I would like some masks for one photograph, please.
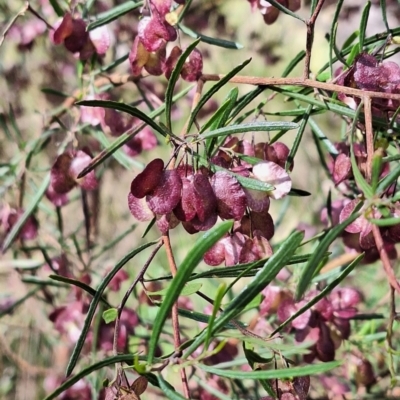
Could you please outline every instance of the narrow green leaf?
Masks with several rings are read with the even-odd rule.
[[[289,261],[300,244],[304,236],[304,232],[294,232],[280,245],[276,253],[271,256],[265,263],[252,280],[229,304],[221,314],[215,321],[213,329],[213,333],[218,332],[229,321],[230,321],[240,314],[245,307],[274,279],[279,272]],[[204,331],[199,334],[195,340],[187,350],[183,357],[186,358],[202,344],[208,332]]]
[[[337,286],[348,276],[364,257],[364,253],[361,254],[346,267],[340,275],[329,284],[317,295],[305,305],[301,308],[294,314],[285,321],[269,335],[272,337],[275,335],[288,325],[289,323],[309,309],[328,294]]]
[[[128,59],[129,55],[129,53],[127,53],[122,56],[108,64],[97,69],[92,72],[93,75],[97,75],[101,73],[109,72],[110,71],[116,67],[121,64]]]
[[[321,261],[326,257],[326,253],[329,247],[334,240],[343,232],[346,227],[352,223],[355,219],[359,217],[359,213],[358,211],[361,207],[363,203],[361,201],[354,210],[352,215],[346,220],[328,231],[320,242],[304,268],[300,277],[298,285],[296,291],[296,300],[299,300],[303,295],[311,282],[314,275],[318,268]]]
[[[199,140],[207,139],[213,137],[226,136],[238,133],[252,132],[261,131],[271,131],[284,129],[289,130],[298,128],[297,124],[289,122],[272,122],[260,121],[251,123],[236,125],[231,125],[212,131],[201,134],[196,138]]]
[[[285,164],[285,170],[288,171],[293,164],[295,156],[300,146],[301,141],[311,113],[313,106],[309,105],[306,111],[303,116],[293,144]]]
[[[20,231],[28,219],[32,214],[40,202],[46,191],[50,182],[50,173],[48,173],[43,180],[41,184],[37,190],[28,206],[22,215],[13,226],[12,228],[4,240],[2,247],[2,252],[5,253],[11,245],[18,235]]]
[[[174,400],[185,400],[187,399],[177,392],[175,390],[167,381],[165,381],[160,372],[157,376],[158,382],[161,389],[165,394],[167,399]]]
[[[298,15],[293,12],[289,9],[284,6],[279,2],[275,0],[268,0],[269,3],[276,8],[286,14],[291,16],[292,17],[301,21],[306,24],[306,21]]]
[[[166,125],[168,130],[172,131],[171,113],[173,102],[173,94],[176,83],[178,80],[183,66],[186,60],[198,44],[200,40],[198,39],[188,46],[186,50],[182,53],[177,62],[170,76],[165,94],[165,107]]]
[[[224,102],[214,115],[201,127],[200,133],[204,132],[208,129],[211,131],[218,129],[226,125],[230,119],[229,117],[231,112],[235,106],[238,97],[239,91],[237,87],[232,88],[226,97]],[[223,144],[227,138],[221,136],[219,139],[215,138],[210,138],[205,141],[206,154],[210,158],[215,155]]]
[[[282,77],[287,77],[298,64],[300,62],[305,58],[306,54],[305,50],[301,50],[289,63],[285,69],[282,74]]]
[[[377,187],[376,193],[381,194],[391,185],[396,182],[396,181],[400,175],[400,165],[397,165],[393,170],[380,181]]]
[[[202,364],[197,365],[199,368],[209,373],[228,378],[241,380],[246,379],[251,379],[255,380],[264,379],[288,379],[296,377],[318,374],[327,372],[341,365],[342,361],[334,361],[323,363],[289,368],[285,368],[277,370],[264,370],[250,371],[230,370],[218,368],[217,366],[209,366]]]
[[[322,143],[322,144],[331,155],[338,155],[338,151],[332,142],[330,141],[322,130],[315,121],[311,118],[309,118],[309,124],[313,133],[318,141]]]
[[[67,98],[71,95],[67,95],[69,94],[57,90],[52,88],[42,88],[40,89],[42,93],[49,94],[57,96],[64,98]]]
[[[359,32],[357,31],[353,31],[349,36],[344,42],[342,47],[343,49],[348,48],[353,45],[354,41],[358,38],[359,34]],[[340,0],[342,1],[344,0]]]
[[[399,218],[394,217],[394,218],[375,219],[368,219],[368,221],[377,226],[382,227],[388,227],[400,224],[400,218]]]
[[[364,46],[369,46],[387,39],[389,33],[392,37],[399,35],[400,33],[400,27],[398,27],[398,28],[386,30],[385,32],[378,33],[369,37],[364,40]],[[342,51],[340,53],[343,57],[349,54],[354,50],[354,46],[347,46],[349,47],[344,47]],[[323,65],[320,69],[317,74],[318,75],[325,70],[330,67],[331,63],[327,61],[327,63]],[[335,62],[339,60],[335,58],[331,61]],[[351,63],[348,58],[347,60],[348,64],[352,64]],[[356,55],[359,53],[357,51]]]
[[[186,34],[191,37],[199,40],[205,43],[216,46],[231,49],[242,49],[243,47],[244,46],[239,43],[230,41],[218,38],[215,38],[204,35],[196,32],[192,30],[186,26],[180,23],[179,25],[178,23],[179,28]]]
[[[112,155],[115,160],[122,166],[127,170],[131,170],[133,166],[143,169],[144,165],[140,163],[133,158],[124,153],[122,150],[118,149]],[[108,139],[102,130],[91,130],[93,135],[101,144],[105,148],[109,148],[110,144]]]
[[[382,14],[382,18],[383,20],[387,31],[389,32],[390,30],[387,18],[387,15],[386,0],[380,0],[380,7]]]
[[[239,99],[235,107],[230,116],[231,119],[235,118],[239,113],[257,97],[263,92],[267,89],[267,86],[258,86],[257,88],[243,96],[243,97]]]
[[[0,261],[0,268],[14,268],[30,270],[31,269],[36,269],[44,265],[44,261],[35,259],[31,258],[33,259],[16,259],[4,260]]]
[[[45,279],[41,278],[37,276],[27,275],[22,275],[20,279],[21,279],[22,282],[27,283],[35,284],[43,286],[63,287],[65,288],[69,286],[62,283],[51,281],[53,280]]]
[[[135,2],[131,0],[124,1],[124,3],[110,9],[102,13],[97,16],[97,20],[92,22],[87,26],[87,30],[90,31],[94,29],[107,24],[115,20],[133,10],[142,6],[144,1]]]
[[[178,314],[183,317],[192,320],[204,323],[209,324],[210,316],[205,314],[185,309],[179,308],[178,309]],[[237,329],[237,326],[233,325],[233,324],[228,322],[223,328],[224,329],[233,329],[233,330]],[[246,328],[246,325],[239,321],[237,321],[237,325],[238,323],[242,328]]]
[[[372,193],[376,193],[377,188],[380,175],[382,170],[383,156],[383,152],[381,151],[376,151],[373,156],[372,161],[371,181],[371,185]]]
[[[96,107],[107,108],[124,112],[136,117],[137,117],[163,136],[167,137],[168,133],[157,124],[152,118],[136,108],[123,103],[107,100],[83,100],[75,103],[75,105],[81,106]]]
[[[226,291],[226,283],[221,283],[218,288],[214,300],[213,308],[212,313],[209,319],[207,330],[207,334],[206,334],[204,350],[206,351],[208,348],[211,340],[213,327],[216,316],[219,311],[224,295],[225,297]]]
[[[371,198],[374,193],[371,186],[367,182],[359,170],[357,162],[354,153],[354,134],[358,121],[358,116],[363,106],[363,102],[361,102],[357,110],[352,126],[352,130],[350,136],[350,158],[351,162],[352,170],[356,184],[362,191],[366,198]]]
[[[292,188],[288,194],[288,196],[306,197],[311,195],[311,193],[307,191],[295,188]]]
[[[92,288],[92,287],[81,281],[63,276],[59,275],[52,275],[54,274],[50,275],[49,274],[49,278],[54,280],[78,287],[82,289],[94,297],[96,294],[96,290]],[[105,297],[101,295],[100,300],[101,302],[108,307],[112,307]]]
[[[130,140],[141,130],[145,127],[146,123],[141,123],[136,126],[126,133],[122,135],[117,139],[108,147],[96,156],[87,167],[82,170],[78,177],[80,178],[84,176],[106,160],[116,151]],[[164,104],[149,114],[148,118],[154,119],[165,111],[165,104]],[[173,98],[174,102],[178,100],[188,93],[193,87],[193,84],[183,90]]]
[[[268,183],[257,180],[258,179],[249,178],[242,176],[222,167],[218,166],[214,164],[210,164],[204,157],[196,156],[200,164],[210,168],[213,172],[218,171],[222,171],[226,172],[235,177],[242,186],[246,188],[251,189],[267,192],[274,190],[274,186]]]
[[[368,0],[363,10],[360,23],[359,34],[359,47],[361,53],[363,51],[366,34],[366,30],[368,22],[369,15],[371,7],[371,2],[369,1]]]
[[[222,104],[216,111],[205,123],[201,128],[200,133],[204,132],[208,129],[215,130],[225,125],[219,121],[222,121],[224,116],[230,108],[235,104],[238,93],[238,89],[236,87],[231,90]],[[229,111],[228,114],[229,116]]]
[[[168,291],[160,308],[158,311],[154,324],[148,350],[148,363],[152,364],[154,359],[154,355],[158,344],[158,340],[166,320],[183,287],[189,279],[194,269],[202,259],[206,251],[210,248],[232,228],[232,221],[225,221],[199,237],[199,238],[194,246],[187,255],[179,267],[176,275],[173,279]]]
[[[347,59],[347,63],[350,67],[354,62],[354,61],[358,54],[360,54],[361,50],[360,49],[360,44],[358,43],[356,43],[352,48],[350,53]]]
[[[268,258],[249,263],[236,265],[228,268],[224,267],[214,268],[201,272],[197,273],[191,275],[190,281],[198,279],[206,278],[229,277],[235,277],[250,267],[249,273],[244,276],[254,276],[258,269],[262,268]],[[288,262],[287,265],[291,265],[300,264],[308,261],[313,254],[304,254],[302,255],[293,255]],[[169,280],[173,278],[170,274],[166,276],[152,279],[144,280],[147,282],[162,280]],[[330,253],[326,253],[326,257],[330,255]]]
[[[104,311],[102,315],[103,319],[105,322],[107,324],[116,320],[118,315],[118,310],[115,308],[111,308],[109,309]]]
[[[62,7],[58,4],[58,0],[49,0],[49,2],[53,8],[57,16],[60,17],[64,16],[64,12],[65,13]]]
[[[87,334],[88,332],[98,304],[104,291],[112,279],[121,268],[130,260],[136,255],[151,246],[158,243],[158,241],[152,241],[154,242],[149,242],[135,249],[130,252],[118,262],[115,266],[104,278],[101,282],[96,291],[96,294],[93,298],[90,304],[81,333],[76,343],[68,364],[67,367],[66,374],[67,378],[72,372],[76,364],[86,339]]]
[[[333,57],[332,50],[336,50],[336,37],[338,22],[340,14],[340,13],[344,0],[339,0],[337,3],[335,12],[331,26],[330,36],[329,41],[329,57],[330,71],[330,75],[333,76],[333,60],[332,62]]]
[[[230,79],[239,73],[244,67],[250,63],[251,59],[250,58],[234,69],[227,74],[222,78],[214,85],[200,98],[199,102],[195,108],[192,112],[189,121],[187,130],[189,131],[192,125],[193,124],[198,113],[209,99],[217,92],[227,83],[228,83]]]
[[[44,400],[51,400],[55,399],[66,390],[83,378],[87,376],[93,372],[108,366],[121,363],[133,363],[135,357],[138,357],[139,360],[144,361],[146,356],[139,356],[136,354],[122,354],[120,355],[114,356],[107,358],[102,359],[102,360],[91,365],[85,368],[63,383],[53,392],[47,396]]]

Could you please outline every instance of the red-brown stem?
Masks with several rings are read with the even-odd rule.
[[[367,181],[371,182],[372,168],[372,161],[374,153],[374,138],[372,122],[371,98],[371,97],[365,95],[363,99],[364,105],[365,126],[366,128],[366,139],[367,161]]]
[[[396,100],[400,100],[400,94],[387,93],[381,92],[366,91],[354,88],[339,85],[331,83],[327,83],[301,77],[287,78],[267,78],[251,76],[234,76],[229,82],[231,83],[246,84],[261,86],[282,86],[289,85],[309,87],[320,89],[333,92],[339,92],[344,94],[361,98],[368,96],[372,98],[380,98]],[[205,74],[200,78],[205,81],[219,81],[226,75],[220,74]]]
[[[177,272],[177,268],[172,249],[169,234],[168,232],[162,236],[162,238],[165,248],[170,269],[172,276],[175,276]],[[179,327],[178,308],[177,302],[175,302],[172,309],[172,321],[174,338],[174,342],[175,350],[179,349],[181,345],[180,331]],[[181,367],[180,371],[184,394],[187,399],[191,398],[190,397],[188,383],[185,369]]]
[[[399,283],[396,278],[395,274],[388,255],[378,226],[372,224],[372,230],[376,245],[379,252],[382,263],[388,279],[391,286],[400,294],[400,287]]]
[[[325,0],[319,0],[317,5],[310,19],[306,21],[307,28],[306,47],[305,66],[304,64],[303,78],[307,79],[309,78],[312,49],[314,37],[314,29],[317,18],[321,10]]]
[[[192,103],[191,111],[193,111],[197,105],[201,97],[202,91],[204,86],[205,80],[203,79],[204,75],[197,81],[196,91],[193,98]],[[187,131],[189,120],[191,118],[189,118],[182,129],[181,136],[182,137],[186,136],[188,132]]]
[[[367,180],[371,182],[372,170],[372,160],[374,152],[374,144],[372,120],[371,97],[365,94],[363,97],[366,133],[367,162]],[[400,294],[400,286],[396,278],[395,274],[385,247],[384,242],[379,227],[373,224],[372,226],[372,230],[375,242],[380,255],[381,260],[388,279],[391,286],[393,288]]]
[[[3,31],[3,32],[0,37],[0,48],[3,43],[7,35],[11,28],[19,17],[25,14],[25,13],[29,8],[30,6],[28,1],[26,1],[25,4],[21,10],[13,17],[9,23],[5,28]]]

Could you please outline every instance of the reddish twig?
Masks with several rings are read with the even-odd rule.
[[[389,282],[392,287],[400,294],[400,286],[397,280],[392,266],[387,252],[378,226],[372,224],[372,230],[376,245],[385,271]]]
[[[307,30],[306,45],[306,52],[304,69],[303,76],[304,80],[309,78],[312,49],[314,37],[314,30],[316,21],[321,10],[325,0],[319,0],[313,13],[310,19],[306,21]]]
[[[180,330],[179,326],[178,307],[177,302],[175,302],[172,309],[172,320],[174,339],[175,350],[178,351],[181,345]],[[177,269],[172,249],[169,234],[168,232],[162,236],[163,242],[164,243],[170,269],[172,276],[175,276],[177,272]],[[186,398],[189,400],[190,396],[188,384],[185,368],[180,368],[183,390]]]
[[[230,83],[247,84],[259,86],[284,86],[288,85],[310,87],[324,90],[332,92],[337,92],[360,98],[364,98],[364,96],[368,96],[372,98],[379,98],[396,100],[400,100],[400,94],[386,93],[382,92],[366,91],[359,89],[339,85],[332,83],[327,83],[301,77],[285,78],[267,78],[251,76],[235,76],[229,81]],[[220,74],[205,74],[200,78],[205,81],[219,81],[226,75]]]
[[[374,153],[374,144],[372,120],[371,97],[366,95],[363,97],[364,109],[365,124],[366,134],[366,139],[367,161],[367,169],[366,171],[367,179],[370,183],[372,174],[372,161]]]

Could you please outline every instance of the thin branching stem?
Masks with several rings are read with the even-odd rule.
[[[175,350],[178,351],[181,345],[180,330],[179,325],[178,306],[177,302],[175,302],[172,309],[172,320],[174,339]],[[168,232],[162,236],[162,238],[165,248],[167,256],[168,262],[172,276],[175,276],[177,272],[176,262],[174,257],[169,235],[169,232]],[[185,369],[183,367],[180,371],[184,394],[186,398],[190,398],[188,383]]]
[[[305,65],[304,66],[303,77],[305,80],[309,78],[312,49],[314,38],[315,23],[321,10],[325,0],[319,0],[317,5],[310,19],[306,21],[307,28],[306,47]]]

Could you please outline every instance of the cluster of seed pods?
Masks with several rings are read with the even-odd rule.
[[[182,162],[174,169],[166,169],[161,159],[152,160],[141,173],[136,176],[132,182],[128,198],[129,207],[133,216],[140,221],[148,221],[154,218],[160,231],[164,233],[181,223],[186,231],[191,234],[201,231],[208,231],[219,219],[235,221],[233,230],[213,246],[205,255],[204,260],[208,265],[220,265],[223,261],[227,265],[253,261],[270,256],[272,251],[269,241],[275,232],[272,218],[269,213],[270,199],[279,199],[288,194],[291,189],[291,180],[284,167],[289,153],[287,146],[282,143],[269,144],[261,143],[254,146],[245,140],[228,139],[224,147],[230,151],[221,151],[212,159],[210,168],[202,166],[196,169],[191,165]],[[274,189],[269,192],[246,188],[239,182],[241,176],[272,184]],[[232,157],[232,152],[260,159],[254,165],[241,161],[239,157]]]

